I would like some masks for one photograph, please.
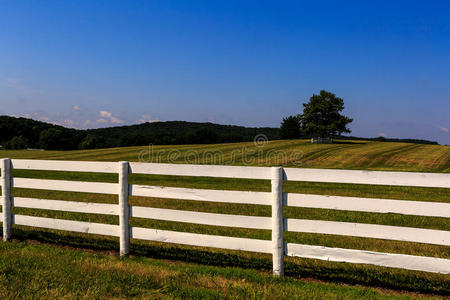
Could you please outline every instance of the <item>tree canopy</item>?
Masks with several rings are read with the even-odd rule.
[[[290,117],[283,118],[283,120],[280,127],[279,135],[281,139],[296,139],[301,138],[302,134],[301,135],[300,120],[298,116],[288,116]]]
[[[346,126],[354,120],[341,114],[341,112],[344,108],[344,100],[332,93],[321,89],[319,95],[313,95],[308,102],[303,104],[303,113],[299,116],[300,120],[301,128],[307,136],[316,137],[329,137],[351,132],[351,130]]]

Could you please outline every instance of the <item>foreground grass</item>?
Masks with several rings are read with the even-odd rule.
[[[218,267],[139,257],[120,259],[111,254],[23,242],[0,243],[0,297],[4,299],[20,298],[24,299],[39,298],[51,299],[62,298],[91,299],[95,298],[108,299],[132,298],[155,299],[190,299],[203,298],[226,299],[383,299],[399,299],[426,298],[416,294],[403,294],[357,286],[350,286],[306,280],[297,280],[290,278],[275,278],[269,274],[235,267]]]

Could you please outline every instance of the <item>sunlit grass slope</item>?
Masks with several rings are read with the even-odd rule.
[[[293,167],[329,168],[352,169],[391,170],[430,172],[450,172],[450,146],[429,145],[405,143],[360,141],[337,141],[333,144],[312,144],[307,140],[280,140],[256,145],[252,142],[246,143],[217,144],[211,145],[191,145],[147,146],[90,150],[64,151],[37,151],[33,150],[13,151],[0,151],[0,157],[44,159],[79,160],[114,161],[126,160],[131,161],[166,162],[179,163],[203,163],[237,165],[279,165]]]

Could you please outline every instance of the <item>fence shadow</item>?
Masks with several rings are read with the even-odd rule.
[[[362,142],[346,141],[333,141],[333,144],[352,144],[356,145],[356,144],[360,145],[367,144],[367,142]]]
[[[450,289],[449,280],[437,274],[418,272],[404,270],[378,267],[367,265],[361,265],[294,258],[286,258],[285,269],[285,275],[292,278],[298,278],[342,284],[355,284],[395,290],[446,296],[450,295]],[[220,267],[234,267],[257,270],[266,273],[272,273],[272,264],[271,255],[257,255],[237,253],[232,253],[226,250],[222,252],[214,252],[171,244],[163,244],[144,241],[140,242],[132,241],[130,245],[131,251],[131,256],[136,256],[192,263]],[[61,234],[37,230],[23,230],[15,227],[13,233],[14,240],[21,241],[35,241],[41,243],[54,245],[60,247],[67,247],[89,251],[102,252],[119,258],[118,239],[88,236],[86,237],[69,234]]]

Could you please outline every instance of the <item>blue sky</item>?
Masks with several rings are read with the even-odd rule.
[[[382,135],[389,137],[432,139],[450,145],[450,1],[168,1],[0,1],[0,114],[24,116],[78,128],[91,128],[159,120],[182,120],[253,126],[278,126],[283,117],[299,113],[303,102],[323,88],[345,99],[345,114],[354,118],[352,135],[371,137]]]

